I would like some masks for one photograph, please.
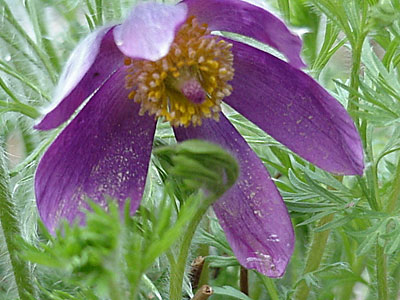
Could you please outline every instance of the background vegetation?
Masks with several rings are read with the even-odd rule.
[[[39,223],[33,191],[33,177],[38,160],[59,131],[39,132],[31,129],[41,111],[51,103],[53,90],[65,62],[77,42],[95,28],[104,24],[120,22],[134,4],[134,0],[0,0],[0,263],[0,299],[128,299],[136,294],[139,299],[191,299],[194,293],[192,283],[211,285],[215,293],[210,299],[341,299],[398,299],[400,286],[400,224],[399,205],[400,181],[400,0],[258,0],[281,16],[292,29],[302,35],[304,43],[303,56],[309,67],[306,71],[328,89],[348,110],[357,125],[364,145],[366,165],[364,176],[336,177],[315,167],[301,159],[229,108],[224,108],[231,120],[263,161],[275,180],[290,212],[296,232],[295,252],[285,276],[280,279],[270,279],[252,271],[241,270],[212,212],[205,214],[192,240],[190,229],[196,226],[207,207],[222,191],[216,189],[207,197],[196,190],[196,183],[212,182],[223,169],[236,175],[235,162],[221,149],[198,151],[201,147],[190,144],[175,146],[171,129],[165,124],[159,124],[155,141],[159,148],[153,154],[145,195],[139,212],[133,218],[127,217],[120,223],[116,208],[111,206],[109,215],[94,205],[86,228],[66,227],[65,234],[52,238]],[[206,178],[195,172],[184,172],[188,163],[206,165],[208,157],[217,157],[222,163]],[[206,257],[201,277],[190,275],[191,263],[199,254]]]

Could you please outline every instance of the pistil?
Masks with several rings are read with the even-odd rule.
[[[190,101],[195,104],[200,104],[204,102],[206,97],[206,95],[201,85],[196,79],[192,78],[189,79],[184,81],[181,85],[180,90],[183,95]]]

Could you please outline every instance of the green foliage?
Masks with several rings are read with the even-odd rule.
[[[199,255],[207,256],[201,283],[209,283],[215,290],[211,299],[246,299],[239,287],[239,266],[215,217],[209,212],[195,232],[188,233],[205,201],[207,207],[233,183],[238,173],[236,162],[220,149],[194,141],[180,146],[169,146],[175,143],[171,129],[166,124],[159,124],[144,198],[136,216],[130,217],[127,208],[123,213],[110,200],[108,212],[94,205],[88,214],[86,227],[65,224],[56,236],[50,236],[42,225],[38,228],[32,181],[37,161],[62,128],[49,133],[36,132],[31,128],[41,112],[48,104],[65,61],[79,40],[99,26],[118,22],[126,16],[135,0],[29,0],[0,0],[0,145],[6,151],[7,163],[2,165],[8,172],[0,184],[12,203],[11,208],[17,228],[18,247],[22,249],[22,257],[33,262],[20,268],[35,288],[36,299],[123,299],[135,295],[140,299],[170,299],[170,285],[178,286],[177,296],[189,298],[193,295],[188,276],[189,261]],[[358,293],[362,299],[395,299],[400,291],[400,221],[399,217],[400,177],[400,2],[396,0],[271,0],[266,2],[276,9],[291,27],[303,33],[304,48],[303,57],[309,66],[308,73],[324,84],[352,115],[362,137],[366,156],[366,169],[363,177],[342,177],[329,174],[304,161],[230,108],[224,106],[224,111],[265,164],[279,189],[290,212],[296,231],[296,250],[286,274],[282,279],[268,279],[249,270],[250,299],[336,299],[351,300]],[[27,262],[15,256],[7,243],[7,229],[3,223],[0,235],[0,279],[0,299],[18,298],[19,279],[13,275],[18,272],[13,262]],[[254,40],[227,34],[230,36],[275,54],[270,48]],[[207,193],[213,194],[214,199],[207,199]],[[182,251],[185,241],[189,248]]]
[[[150,209],[142,207],[134,218],[130,217],[130,206],[128,200],[124,212],[125,217],[121,222],[121,212],[114,201],[110,198],[107,211],[95,204],[90,202],[91,211],[86,214],[86,226],[64,224],[54,237],[47,232],[45,226],[41,225],[41,230],[44,240],[36,245],[21,240],[23,258],[40,266],[64,271],[64,281],[77,288],[70,294],[61,290],[54,291],[56,299],[60,296],[70,299],[101,299],[105,297],[117,299],[133,298],[137,293],[147,291],[141,286],[149,287],[156,294],[160,294],[152,281],[145,274],[152,266],[183,234],[184,230],[188,231],[194,219],[200,220],[205,211],[198,215],[204,206],[206,211],[210,203],[202,193],[195,192],[204,187],[212,195],[222,193],[235,182],[239,168],[233,158],[220,148],[211,144],[193,140],[174,146],[165,146],[156,150],[156,154],[163,165],[170,162],[165,170],[169,183],[179,181],[182,188],[187,191],[191,190],[179,208],[173,223],[171,219],[173,207],[167,197],[174,192],[172,184],[166,184],[166,192],[158,207]],[[40,284],[43,297],[53,297],[49,289]],[[221,174],[226,175],[227,182],[216,181],[215,173],[221,178]],[[210,175],[215,181],[209,181]],[[204,175],[205,170],[209,176]]]
[[[215,287],[213,290],[213,296],[209,299],[218,299],[218,297],[224,297],[224,299],[233,299],[248,300],[252,300],[247,295],[229,286],[225,286],[221,287]]]

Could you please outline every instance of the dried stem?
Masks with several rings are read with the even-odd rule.
[[[201,275],[205,261],[205,258],[202,256],[198,256],[198,257],[194,259],[194,260],[191,264],[190,275],[190,279],[193,291],[194,290],[196,290],[198,288]]]
[[[241,292],[247,295],[249,295],[248,277],[248,270],[242,266],[240,268],[240,288]]]
[[[208,285],[203,285],[197,292],[191,300],[205,300],[209,298],[213,293],[212,287]]]

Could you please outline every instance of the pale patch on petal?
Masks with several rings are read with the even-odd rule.
[[[143,59],[154,61],[164,57],[168,53],[175,36],[176,31],[185,21],[187,17],[187,7],[185,4],[171,5],[156,3],[141,3],[134,7],[134,8],[126,20],[114,30],[114,36],[116,44],[125,55],[132,58]]]

